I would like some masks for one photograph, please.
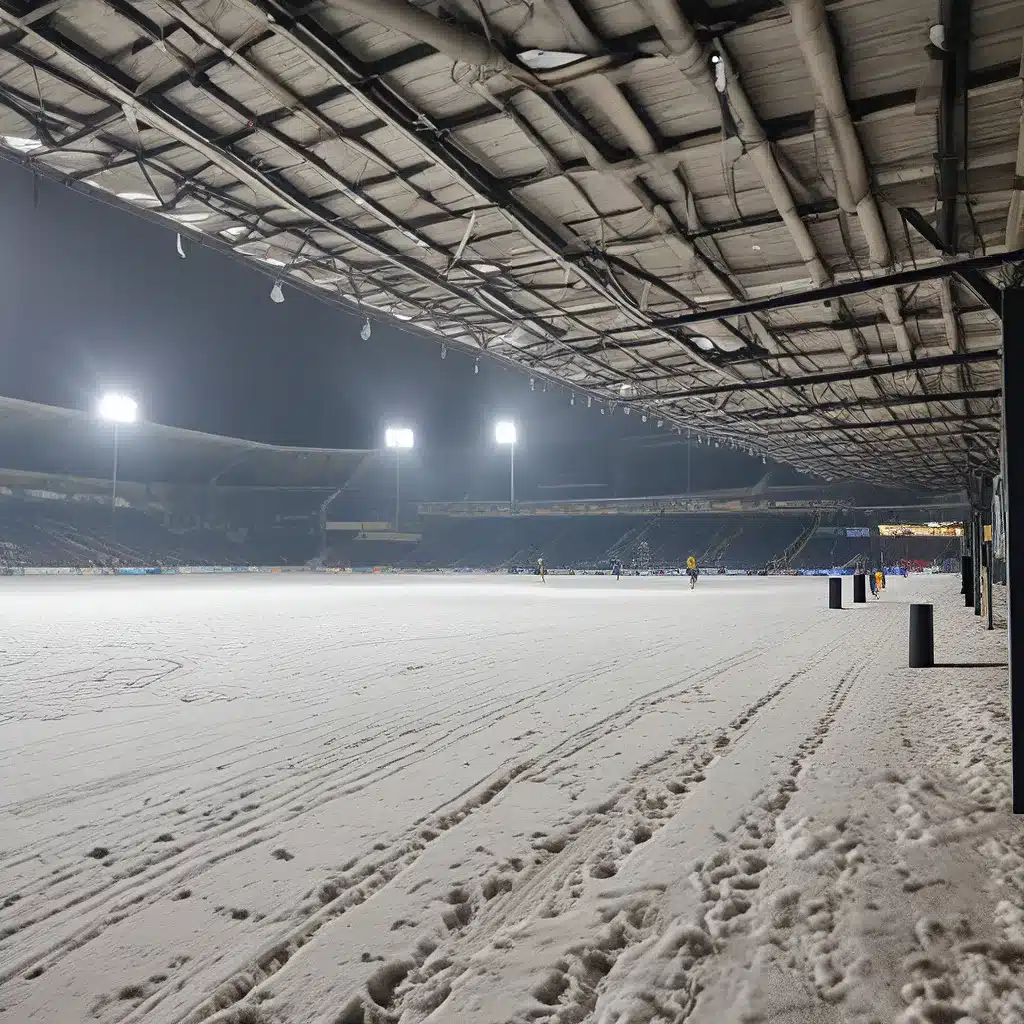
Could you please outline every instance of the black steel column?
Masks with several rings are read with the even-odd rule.
[[[992,599],[993,589],[994,562],[992,541],[985,541],[986,568],[986,592],[987,626],[987,630],[994,630],[994,625]]]
[[[857,572],[853,578],[853,603],[866,603],[866,578],[865,574],[861,572]]]
[[[1012,755],[1012,803],[1014,813],[1024,813],[1024,613],[1024,550],[1015,554],[1015,541],[1020,540],[1024,548],[1024,416],[1009,417],[1008,408],[1015,396],[1014,386],[1024,372],[1024,288],[1013,288],[1003,291],[1003,325],[1002,468],[1004,491],[1006,537],[1008,651]],[[1014,598],[1015,585],[1018,593]]]
[[[972,515],[974,542],[974,577],[973,581],[974,591],[974,611],[976,616],[982,616],[982,539],[983,535],[982,516],[980,510],[976,509]]]
[[[829,577],[829,609],[842,609],[842,577]]]
[[[910,609],[909,634],[909,668],[930,668],[934,666],[934,649],[933,608],[932,604],[911,604]]]

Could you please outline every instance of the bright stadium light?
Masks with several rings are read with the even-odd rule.
[[[414,448],[414,434],[412,428],[388,427],[385,431],[385,443],[386,447],[394,450],[396,459],[396,486],[394,532],[399,532],[400,516],[400,485],[401,451]]]
[[[116,393],[106,393],[100,400],[97,407],[99,417],[113,424],[113,459],[111,505],[111,527],[112,541],[116,542],[116,505],[119,453],[119,429],[122,424],[132,424],[137,420],[138,412],[137,402],[129,396]]]
[[[99,400],[98,411],[100,418],[116,423],[134,423],[137,418],[138,407],[135,400],[123,394],[107,393]]]
[[[404,449],[411,449],[414,445],[414,434],[412,430],[408,428],[387,428],[385,432],[385,443],[387,448]]]
[[[496,422],[494,436],[497,444],[508,444],[510,452],[510,511],[514,511],[515,503],[515,450],[517,439],[517,429],[514,422],[505,420]]]
[[[515,423],[508,421],[498,421],[495,426],[495,443],[515,445],[517,438],[517,431]]]

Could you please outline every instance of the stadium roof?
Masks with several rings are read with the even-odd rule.
[[[370,452],[359,450],[310,449],[265,444],[140,421],[119,429],[118,475],[124,480],[145,483],[213,483],[224,486],[252,486],[308,488],[340,487],[351,478]],[[0,466],[54,473],[109,477],[112,458],[112,426],[83,412],[0,397]]]
[[[0,152],[250,262],[275,279],[376,318],[390,317],[470,352],[513,361],[604,403],[764,453],[820,475],[960,487],[970,469],[998,466],[1000,296],[993,277],[1024,245],[1020,99],[1024,4],[1013,0],[420,0],[235,0],[51,0],[0,0]],[[764,301],[823,287],[798,306]],[[984,259],[954,273],[946,261],[965,254]],[[864,290],[865,278],[895,274],[881,290]]]

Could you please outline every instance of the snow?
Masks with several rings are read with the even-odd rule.
[[[675,1024],[681,1022],[991,1024],[1024,1021],[1024,834],[1009,813],[1005,629],[989,632],[964,604],[954,577],[892,579],[881,601],[829,612],[824,579],[703,578],[695,592],[679,579],[265,576],[0,579],[0,1021],[156,1024],[521,1024]],[[935,603],[938,669],[907,670],[907,605],[920,599]]]

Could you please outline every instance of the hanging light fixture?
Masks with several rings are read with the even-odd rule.
[[[281,282],[276,280],[271,290],[270,297],[273,302],[279,304],[284,302],[284,297]]]
[[[363,341],[368,341],[371,336],[371,325],[368,317],[367,316],[360,331],[360,336]]]
[[[441,359],[445,361],[447,354],[447,346],[444,344],[442,344],[441,349]]]

